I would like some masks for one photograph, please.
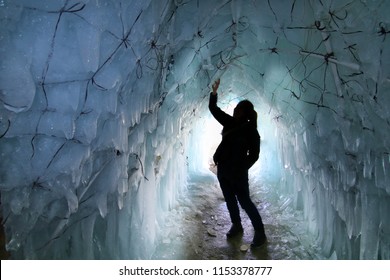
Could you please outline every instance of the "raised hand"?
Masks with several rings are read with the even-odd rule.
[[[220,79],[217,79],[212,86],[213,92],[213,94],[217,94],[217,91],[220,83]]]

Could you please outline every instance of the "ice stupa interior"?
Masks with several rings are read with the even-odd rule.
[[[383,0],[277,0],[58,0],[54,1],[0,0],[0,170],[1,212],[7,250],[14,259],[149,259],[155,251],[166,216],[186,194],[189,177],[207,172],[212,146],[220,128],[210,125],[208,97],[213,81],[221,77],[220,105],[227,109],[241,98],[250,98],[259,113],[259,130],[262,137],[261,155],[255,176],[277,196],[288,197],[289,206],[302,213],[307,231],[314,235],[325,257],[341,259],[390,259],[390,253],[390,94],[390,21],[390,4]]]

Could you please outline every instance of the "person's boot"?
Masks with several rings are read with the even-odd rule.
[[[243,233],[243,228],[241,224],[233,224],[229,231],[228,231],[226,235],[227,235],[228,238],[237,236]]]
[[[253,248],[259,247],[265,244],[266,240],[267,240],[266,236],[264,232],[259,230],[255,230],[255,232],[253,240],[251,246]]]

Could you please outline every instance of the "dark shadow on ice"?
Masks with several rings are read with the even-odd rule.
[[[5,247],[6,241],[4,228],[3,223],[3,218],[1,213],[0,218],[0,226],[1,224],[0,233],[0,247],[1,245],[0,258],[1,260],[5,260],[9,258],[10,257],[8,252],[6,251]]]

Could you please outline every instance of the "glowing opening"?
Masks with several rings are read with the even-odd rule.
[[[217,122],[213,117],[209,111],[207,111],[204,118],[197,122],[194,127],[192,133],[192,137],[190,145],[191,149],[190,154],[190,158],[192,159],[189,164],[190,173],[209,173],[214,168],[213,155],[222,139],[221,133],[222,129],[222,125]],[[230,102],[224,106],[221,104],[219,104],[220,108],[229,114],[232,114],[235,107],[238,102],[237,101],[233,102]]]
[[[247,98],[253,102],[258,115],[258,130],[261,136],[261,147],[259,160],[255,164],[250,170],[251,175],[257,177],[256,179],[266,183],[274,183],[280,181],[282,166],[279,159],[278,142],[276,130],[278,129],[272,116],[269,113],[269,108],[254,98]],[[195,124],[192,134],[192,138],[190,144],[191,149],[190,154],[189,170],[190,174],[208,173],[216,171],[214,166],[213,155],[222,139],[221,133],[222,129],[222,125],[215,120],[208,110],[203,119]],[[235,98],[226,98],[227,102],[223,100],[218,101],[218,105],[222,110],[231,115],[238,102],[242,99]]]

